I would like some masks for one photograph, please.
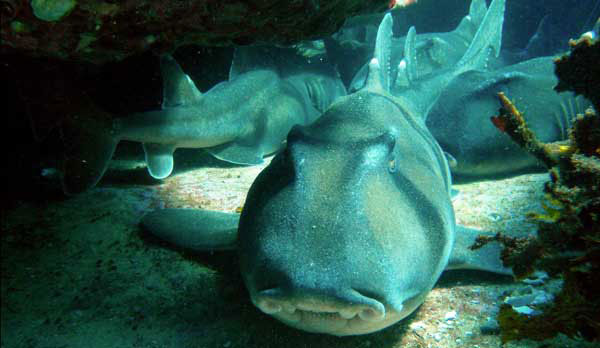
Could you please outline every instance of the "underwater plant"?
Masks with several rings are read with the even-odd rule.
[[[600,42],[585,34],[578,40],[570,40],[571,52],[555,61],[555,73],[560,82],[555,88],[557,92],[572,91],[587,98],[593,103],[595,110],[591,108],[582,115],[575,116],[567,140],[553,143],[541,143],[527,126],[526,118],[503,92],[498,94],[501,105],[500,114],[491,118],[495,126],[544,163],[549,168],[550,180],[545,185],[545,201],[541,203],[545,213],[528,215],[538,222],[538,232],[535,238],[512,238],[501,235],[491,238],[504,243],[503,260],[507,266],[512,266],[517,278],[525,278],[535,270],[545,270],[552,278],[562,278],[564,285],[553,302],[543,306],[541,315],[531,316],[518,313],[510,306],[505,305],[501,307],[498,317],[503,342],[525,338],[543,340],[562,333],[570,337],[594,341],[600,340],[600,231],[600,116],[598,112],[600,104],[600,50]]]

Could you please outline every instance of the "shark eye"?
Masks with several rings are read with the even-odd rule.
[[[396,159],[395,157],[391,157],[388,162],[388,171],[391,173],[395,173],[397,168],[396,167]]]

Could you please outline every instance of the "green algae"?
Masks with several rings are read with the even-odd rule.
[[[26,24],[20,21],[16,20],[11,22],[11,29],[16,33],[27,33],[31,31],[30,27]]]
[[[34,15],[39,19],[50,22],[59,20],[67,15],[76,7],[77,1],[75,0],[32,0],[31,5]]]
[[[600,55],[600,43],[584,37],[571,43],[571,53],[555,61],[555,72],[560,82],[555,89],[559,91],[568,90],[584,96],[592,101],[594,108],[587,109],[584,115],[572,115],[574,119],[567,142],[544,143],[537,140],[534,133],[528,129],[524,119],[514,104],[503,95],[499,95],[502,104],[501,115],[493,120],[494,124],[524,148],[544,162],[549,169],[550,181],[545,184],[545,200],[542,204],[545,214],[530,214],[530,218],[538,221],[538,232],[535,239],[502,242],[506,247],[502,257],[520,278],[537,269],[546,271],[550,276],[564,279],[564,289],[558,294],[554,303],[543,308],[541,314],[536,316],[521,315],[508,306],[502,307],[498,317],[503,342],[528,338],[536,340],[548,339],[559,333],[597,343],[600,339],[600,229],[600,119],[597,109],[600,105],[600,75],[593,71],[598,68],[597,59]],[[523,243],[521,247],[510,247],[518,242]]]

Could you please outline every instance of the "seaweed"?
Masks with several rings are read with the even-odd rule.
[[[596,110],[590,108],[582,115],[575,116],[566,141],[542,143],[527,126],[526,119],[519,111],[516,105],[503,93],[497,94],[501,105],[499,115],[492,117],[492,121],[500,131],[507,133],[515,142],[535,156],[549,168],[550,180],[544,185],[545,197],[542,203],[544,214],[529,214],[529,218],[538,222],[538,232],[535,238],[511,238],[498,235],[492,238],[504,244],[503,261],[513,269],[517,278],[524,278],[535,270],[545,270],[550,276],[564,279],[564,285],[555,302],[544,307],[542,314],[535,316],[521,315],[508,306],[502,306],[498,317],[503,342],[524,338],[542,340],[563,333],[570,337],[578,337],[593,341],[600,341],[600,246],[600,115],[597,114],[600,102],[600,43],[585,36],[576,41],[571,41],[571,52],[555,61],[555,73],[560,82],[555,88],[556,91],[572,91],[591,100]]]
[[[581,94],[592,102],[596,110],[600,111],[600,89],[598,88],[600,81],[600,50],[597,38],[595,41],[590,35],[583,35],[579,40],[570,40],[571,53],[555,60],[555,73],[559,80],[558,84],[555,88],[556,92],[568,91],[572,91],[577,94]]]

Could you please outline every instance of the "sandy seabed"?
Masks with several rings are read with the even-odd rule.
[[[98,187],[75,197],[22,202],[3,212],[2,220],[1,299],[1,347],[23,347],[301,347],[502,347],[499,336],[482,334],[480,328],[497,309],[501,294],[515,285],[510,278],[480,272],[454,271],[445,273],[421,307],[407,319],[380,332],[364,336],[338,337],[307,333],[289,328],[260,312],[250,302],[237,273],[235,253],[229,252],[199,255],[176,249],[142,234],[138,225],[142,216],[153,209],[163,207],[192,207],[233,212],[242,208],[248,187],[263,167],[236,167],[219,165],[207,159],[207,164],[192,170],[183,171],[161,182],[149,181],[143,167],[133,171],[112,170]],[[548,178],[548,174],[534,174],[510,179],[455,186],[461,192],[454,202],[458,223],[493,233],[503,231],[515,236],[535,233],[535,224],[525,218],[526,213],[540,210],[543,184]],[[144,178],[135,182],[131,178],[136,176]]]

